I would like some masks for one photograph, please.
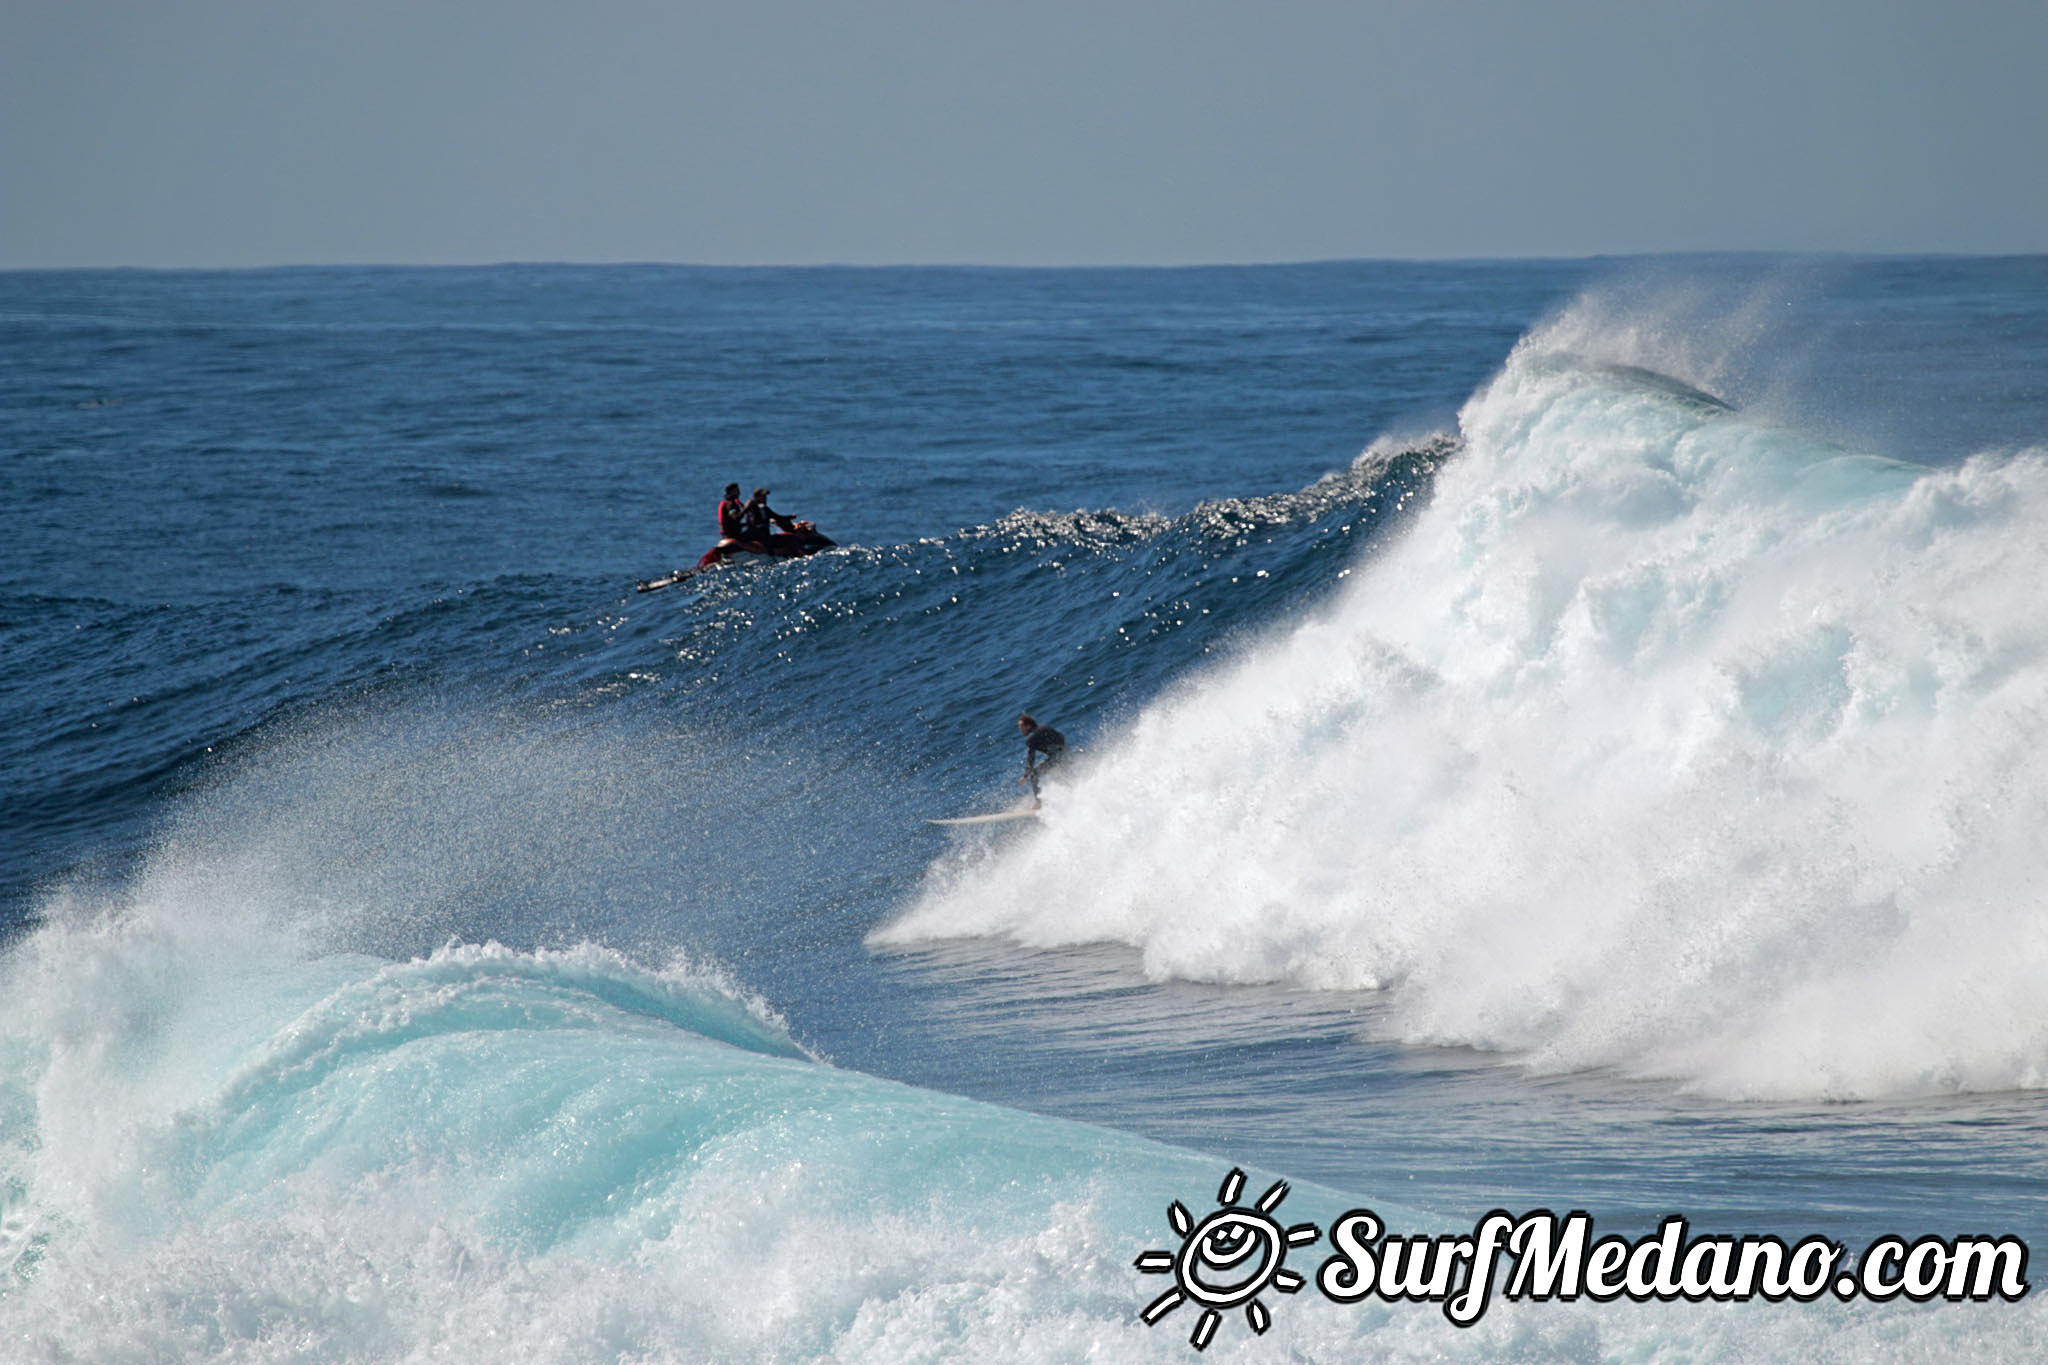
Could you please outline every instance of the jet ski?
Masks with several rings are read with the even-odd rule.
[[[730,560],[752,557],[791,558],[802,557],[834,546],[835,542],[821,534],[812,522],[796,521],[791,531],[774,533],[760,540],[724,539],[706,552],[692,568],[677,570],[663,577],[638,583],[637,590],[643,592],[668,587],[694,574]]]
[[[820,533],[812,522],[797,521],[792,531],[772,534],[761,540],[724,539],[701,556],[696,566],[700,570],[739,556],[758,555],[780,558],[802,557],[834,546],[835,542]]]

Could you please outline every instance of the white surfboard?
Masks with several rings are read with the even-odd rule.
[[[927,823],[942,825],[972,825],[998,823],[1037,818],[1039,810],[1031,806],[1007,811],[958,817],[928,819]]]

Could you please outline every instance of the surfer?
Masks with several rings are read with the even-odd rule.
[[[1025,772],[1018,782],[1031,788],[1033,809],[1037,808],[1040,792],[1040,775],[1058,764],[1065,752],[1066,742],[1062,734],[1049,726],[1042,725],[1026,712],[1018,717],[1017,726],[1026,746]]]

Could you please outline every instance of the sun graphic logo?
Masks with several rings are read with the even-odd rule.
[[[1198,1352],[1209,1344],[1225,1311],[1244,1305],[1247,1323],[1255,1334],[1263,1334],[1271,1324],[1270,1313],[1258,1296],[1270,1286],[1281,1293],[1294,1294],[1306,1283],[1301,1275],[1284,1267],[1287,1248],[1316,1241],[1321,1234],[1313,1222],[1285,1228],[1272,1214],[1289,1192],[1286,1181],[1276,1181],[1250,1208],[1237,1206],[1246,1179],[1243,1170],[1232,1168],[1217,1193],[1219,1208],[1197,1224],[1188,1209],[1177,1200],[1168,1207],[1169,1222],[1183,1241],[1179,1251],[1148,1250],[1135,1259],[1135,1267],[1146,1274],[1174,1274],[1176,1284],[1143,1309],[1141,1319],[1151,1326],[1189,1299],[1203,1309],[1188,1340]]]

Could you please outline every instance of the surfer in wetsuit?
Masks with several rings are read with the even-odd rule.
[[[1031,787],[1033,809],[1039,804],[1040,775],[1055,766],[1064,755],[1066,744],[1063,734],[1050,727],[1040,724],[1027,713],[1018,716],[1017,725],[1026,745],[1025,771],[1018,783]]]
[[[773,511],[768,505],[769,490],[757,487],[742,511],[743,539],[766,545],[774,527],[778,527],[786,533],[794,533],[797,524],[793,519]],[[736,484],[731,491],[737,493]]]

